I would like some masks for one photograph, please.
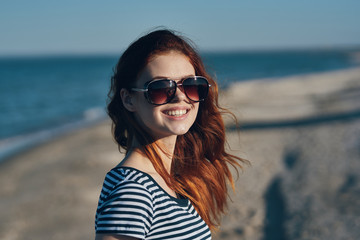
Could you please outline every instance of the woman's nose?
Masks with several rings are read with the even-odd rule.
[[[182,85],[179,84],[177,87],[175,95],[173,101],[178,102],[185,100],[187,100],[187,97],[182,86]]]

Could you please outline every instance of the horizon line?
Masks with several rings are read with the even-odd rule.
[[[197,49],[199,53],[225,53],[230,52],[234,53],[249,52],[256,52],[289,51],[324,51],[331,50],[354,51],[360,51],[360,42],[359,44],[345,45],[331,45],[327,46],[325,45],[321,46],[317,45],[309,46],[295,46],[273,47],[254,47],[232,48],[199,48]],[[0,53],[0,59],[9,58],[22,58],[35,57],[33,58],[42,57],[71,57],[102,56],[118,56],[123,53],[125,49],[120,50],[116,49],[111,51],[106,50],[104,51],[66,51],[58,51],[20,52],[16,52]]]

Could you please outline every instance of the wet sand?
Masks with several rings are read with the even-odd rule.
[[[355,239],[360,235],[359,204],[360,190],[360,68],[355,69],[277,79],[270,81],[262,80],[238,83],[221,93],[221,103],[235,113],[239,120],[241,129],[239,134],[230,120],[226,118],[228,139],[232,153],[250,160],[252,166],[245,166],[236,183],[236,192],[229,203],[229,212],[224,218],[219,232],[214,235],[215,239]],[[107,171],[117,164],[122,158],[111,136],[109,120],[88,128],[78,130],[22,153],[0,163],[0,210],[2,219],[0,223],[0,239],[94,239],[94,215],[103,179]]]

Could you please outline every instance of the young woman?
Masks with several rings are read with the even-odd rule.
[[[211,230],[215,229],[226,206],[228,181],[233,187],[233,180],[228,165],[239,166],[239,162],[243,160],[226,152],[224,147],[225,143],[225,129],[221,114],[228,112],[218,106],[218,90],[216,82],[207,74],[200,57],[188,41],[169,30],[157,30],[142,37],[130,45],[120,58],[113,75],[109,94],[108,113],[113,122],[113,135],[120,148],[126,149],[126,157],[106,175],[96,214],[96,239],[211,239]]]

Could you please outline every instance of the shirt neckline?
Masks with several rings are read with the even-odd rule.
[[[172,196],[160,186],[152,176],[147,173],[144,172],[138,169],[131,167],[122,166],[118,166],[112,169],[127,169],[135,171],[140,173],[146,176],[166,195],[172,200],[179,204],[179,205],[183,207],[187,206],[188,202],[188,198],[186,198],[180,195],[181,198],[176,198]]]

